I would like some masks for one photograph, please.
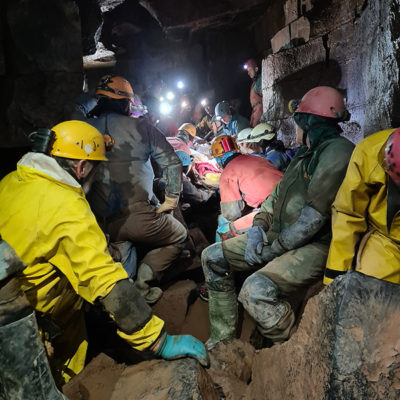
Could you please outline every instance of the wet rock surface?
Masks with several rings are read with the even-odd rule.
[[[55,0],[50,2],[42,0],[33,2],[18,0],[10,2],[2,2],[1,9],[3,30],[0,38],[5,50],[4,75],[1,80],[3,90],[0,96],[0,129],[1,147],[23,146],[27,144],[26,134],[38,127],[50,127],[63,119],[64,106],[82,90],[82,56],[81,33],[78,8],[75,2],[71,0]]]
[[[309,301],[305,310],[298,330],[288,342],[259,352],[254,356],[252,379],[246,393],[246,398],[253,399],[364,399],[398,399],[400,394],[400,340],[397,327],[400,321],[400,286],[355,273],[350,273],[335,282]]]
[[[118,364],[103,354],[91,361],[83,372],[65,386],[63,391],[72,399],[165,399],[218,399],[241,400],[323,399],[327,400],[398,399],[400,395],[400,338],[398,332],[400,321],[400,286],[355,273],[349,273],[322,290],[320,285],[314,285],[307,293],[307,299],[311,296],[302,313],[298,329],[287,343],[256,351],[249,342],[255,327],[254,321],[245,313],[241,319],[241,338],[228,343],[219,343],[210,353],[210,368],[205,370],[193,360],[186,359],[172,362],[157,360],[145,361],[127,367],[123,364]],[[171,316],[167,328],[181,334],[192,334],[204,342],[209,333],[208,304],[198,299],[193,302],[187,299],[194,285],[193,281],[181,281],[166,290],[164,301],[171,300]],[[195,397],[184,397],[190,392]],[[177,307],[177,303],[184,303],[183,307]],[[167,293],[176,290],[177,295]]]
[[[110,358],[102,354],[90,362],[83,372],[74,378],[63,387],[63,393],[71,400],[87,400],[91,399],[102,400],[128,400],[132,399],[161,400],[186,400],[190,399],[197,400],[203,399],[216,400],[220,398],[218,392],[209,375],[195,360],[185,359],[173,361],[155,360],[143,362],[137,365],[129,366],[122,364],[117,364]]]
[[[352,0],[345,3],[338,0],[327,2],[311,2],[315,5],[305,14],[310,23],[310,41],[305,44],[270,55],[263,62],[263,90],[264,120],[280,128],[280,133],[287,145],[293,142],[294,131],[284,119],[291,119],[286,107],[290,98],[300,98],[311,88],[320,85],[326,85],[339,88],[345,96],[347,106],[352,115],[350,124],[343,124],[344,135],[355,143],[367,135],[382,129],[400,124],[396,100],[399,93],[398,75],[400,58],[398,51],[397,41],[400,23],[397,0],[372,1]]]

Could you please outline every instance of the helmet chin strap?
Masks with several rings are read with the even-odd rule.
[[[308,130],[303,130],[303,133],[302,142],[305,147],[307,144]]]

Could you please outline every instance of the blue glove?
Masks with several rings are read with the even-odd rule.
[[[281,254],[276,254],[272,247],[268,245],[263,247],[261,257],[263,261],[264,264],[268,263]]]
[[[189,335],[169,335],[164,333],[160,340],[160,344],[154,354],[166,360],[172,360],[187,357],[195,358],[206,368],[209,364],[209,360],[207,351],[203,343]]]
[[[247,241],[245,253],[245,260],[250,266],[264,263],[263,262],[262,253],[263,248],[267,243],[267,238],[266,234],[262,228],[258,226],[256,226],[249,229],[247,233]]]

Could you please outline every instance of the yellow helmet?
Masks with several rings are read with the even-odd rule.
[[[181,131],[185,131],[193,137],[196,137],[196,128],[193,124],[189,123],[185,123],[181,125],[178,130]]]
[[[104,75],[100,80],[96,88],[95,95],[102,95],[106,97],[117,99],[128,99],[132,104],[134,101],[134,93],[132,88],[129,82],[124,78],[119,76],[111,75]]]
[[[230,152],[239,152],[239,149],[235,140],[232,136],[226,135],[221,135],[216,137],[213,141],[211,145],[211,152],[213,157],[221,157]]]
[[[104,137],[98,130],[91,125],[85,122],[72,120],[73,121],[66,121],[58,124],[52,128],[52,130],[56,136],[49,154],[59,157],[75,159],[83,159],[99,161],[108,161],[105,155],[106,150]]]

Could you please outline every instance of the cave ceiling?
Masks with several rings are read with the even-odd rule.
[[[228,25],[250,24],[255,21],[260,16],[260,12],[268,6],[282,0],[223,0],[219,1],[211,0],[188,0],[184,1],[180,0],[143,0],[135,1],[125,0],[126,2],[134,7],[139,4],[146,9],[162,28],[167,35],[172,37],[179,36],[179,32],[183,30],[192,32],[206,28]],[[100,0],[99,3],[103,13],[111,11],[123,3],[124,0]]]

